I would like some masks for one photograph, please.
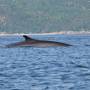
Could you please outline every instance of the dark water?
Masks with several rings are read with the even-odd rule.
[[[78,35],[79,36],[75,35],[54,35],[40,36],[36,35],[32,37],[34,37],[40,39],[52,39],[56,41],[60,41],[69,43],[74,45],[75,46],[67,47],[54,47],[40,48],[26,47],[20,48],[22,47],[14,48],[0,48],[0,90],[90,90],[90,45],[90,36]],[[0,43],[1,45],[14,42],[23,40],[23,38],[18,36],[19,37],[13,36],[0,36]]]

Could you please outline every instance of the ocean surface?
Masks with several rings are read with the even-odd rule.
[[[0,36],[0,90],[90,90],[90,35],[66,35],[52,34],[50,35],[30,35],[34,38],[46,40],[50,40],[62,42],[65,42],[73,45],[74,46],[66,47],[48,47],[44,48],[30,47],[7,48],[2,47],[7,44],[15,42],[24,40],[22,36],[21,38],[21,35],[11,35],[13,36],[8,35]]]

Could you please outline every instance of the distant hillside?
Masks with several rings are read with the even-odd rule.
[[[77,31],[86,30],[86,31],[90,30],[90,1],[88,0],[0,0],[0,32],[17,33],[30,33],[30,32],[34,33],[43,32],[50,32],[67,31]]]

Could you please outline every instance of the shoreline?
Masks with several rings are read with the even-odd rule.
[[[62,31],[60,32],[55,32],[43,33],[27,33],[29,34],[25,33],[10,33],[2,32],[1,31],[0,36],[15,36],[28,35],[90,35],[90,31],[79,31],[81,32],[77,31]]]

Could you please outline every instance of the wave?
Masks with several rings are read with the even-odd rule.
[[[72,35],[90,35],[90,31],[63,31],[59,32],[51,32],[47,33],[49,32],[45,33],[27,33],[29,34],[25,33],[10,33],[4,32],[0,32],[0,36],[6,36],[19,35],[25,35],[23,34],[28,35],[50,35],[59,34]]]

